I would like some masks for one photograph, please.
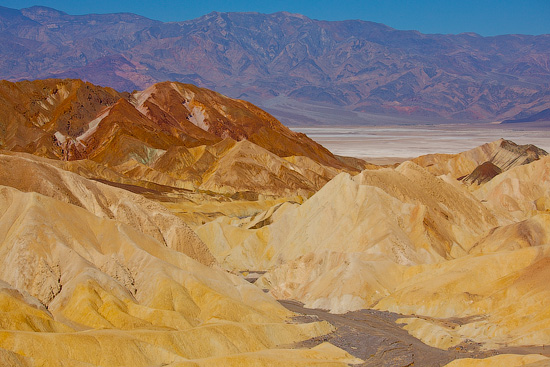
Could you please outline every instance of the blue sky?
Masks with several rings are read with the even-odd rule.
[[[254,11],[266,13],[285,11],[304,14],[310,18],[328,20],[359,19],[368,20],[382,23],[398,29],[414,29],[426,33],[450,33],[475,32],[485,36],[512,33],[535,34],[550,33],[550,0],[408,0],[263,0],[163,0],[151,1],[129,0],[82,0],[78,1],[56,0],[0,0],[0,6],[15,8],[22,8],[37,5],[49,6],[72,14],[130,12],[146,16],[150,18],[165,21],[175,21],[192,19],[213,11]]]

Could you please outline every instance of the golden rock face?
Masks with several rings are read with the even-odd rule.
[[[470,186],[444,172],[438,177],[413,162],[405,162],[395,169],[366,170],[354,177],[344,173],[337,176],[303,204],[285,204],[247,221],[220,218],[197,228],[197,232],[221,264],[229,269],[252,269],[266,271],[255,283],[269,290],[275,297],[300,300],[308,307],[328,309],[339,314],[368,307],[410,315],[401,319],[410,333],[428,344],[446,349],[472,339],[489,349],[510,345],[537,345],[550,343],[548,263],[549,259],[550,213],[546,206],[550,193],[549,177],[550,159],[545,156],[531,162],[520,154],[512,159],[510,151],[506,159],[495,162],[523,162],[505,170],[488,181]],[[487,146],[501,146],[501,140]]]
[[[50,179],[37,182],[30,176],[16,188],[7,185],[11,181],[3,176],[0,188],[0,207],[3,214],[0,220],[0,256],[2,263],[0,274],[1,345],[7,357],[24,365],[88,364],[97,365],[160,365],[175,362],[192,365],[212,365],[210,358],[227,365],[276,359],[278,355],[286,355],[289,365],[306,365],[318,360],[330,366],[356,360],[337,348],[287,352],[266,350],[330,332],[332,327],[328,323],[290,324],[285,322],[292,314],[255,286],[214,266],[212,257],[204,245],[184,223],[158,204],[135,194],[86,179],[48,164],[45,159],[16,155],[1,155],[10,164],[16,164],[23,170]]]
[[[418,157],[412,160],[417,164],[424,167],[429,171],[435,175],[440,175],[447,174],[454,178],[463,178],[475,171],[476,167],[481,166],[487,162],[493,164],[497,170],[504,171],[514,167],[535,161],[547,154],[545,151],[532,145],[518,145],[508,140],[500,139],[498,140],[458,154],[432,154]]]

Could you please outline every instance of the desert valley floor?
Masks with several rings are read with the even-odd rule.
[[[373,163],[388,164],[402,161],[423,155],[435,153],[454,154],[469,150],[485,143],[502,138],[513,141],[518,144],[532,144],[550,152],[550,130],[548,126],[531,124],[530,126],[522,126],[489,124],[424,124],[416,123],[411,125],[333,126],[321,126],[291,127],[292,131],[302,132],[334,153],[343,156],[351,156],[361,158]]]

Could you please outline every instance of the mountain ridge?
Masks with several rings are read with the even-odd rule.
[[[550,35],[506,35],[487,37],[466,33],[446,35],[397,30],[382,24],[360,20],[322,21],[284,12],[270,14],[214,12],[192,20],[165,23],[129,13],[71,16],[58,11],[52,16],[41,8],[13,9],[3,8],[0,15],[0,37],[4,43],[0,64],[0,78],[15,80],[53,77],[79,78],[121,90],[145,89],[156,82],[170,80],[195,84],[217,90],[229,96],[249,99],[260,105],[276,96],[285,96],[308,103],[322,103],[353,111],[427,118],[491,121],[509,119],[521,114],[534,114],[550,107],[550,96],[547,91],[550,84],[549,54]]]

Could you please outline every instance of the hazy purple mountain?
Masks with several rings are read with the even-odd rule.
[[[535,114],[523,117],[519,117],[515,119],[505,120],[504,119],[503,123],[524,123],[542,121],[546,121],[546,122],[550,121],[550,108],[541,111]]]
[[[260,101],[279,96],[358,111],[471,120],[501,120],[521,114],[534,114],[550,107],[550,36],[508,35],[486,38],[475,34],[443,35],[427,35],[414,31],[399,31],[381,24],[355,20],[334,22],[313,20],[301,15],[285,13],[266,14],[250,13],[212,13],[197,19],[175,23],[165,23],[130,14],[85,15],[75,16],[44,7],[33,7],[21,10],[0,8],[0,78],[12,80],[58,77],[79,78],[121,90],[142,89],[155,82],[169,80],[193,83],[220,91],[231,96]]]

